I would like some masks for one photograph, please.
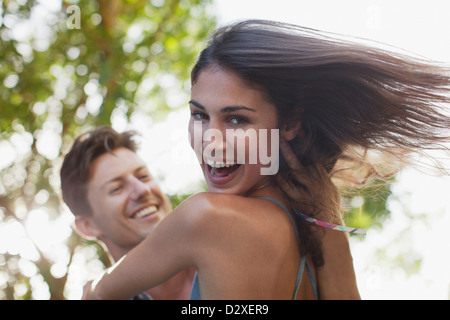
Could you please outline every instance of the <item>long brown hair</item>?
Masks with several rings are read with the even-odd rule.
[[[201,71],[208,67],[215,66],[233,71],[250,85],[258,88],[277,109],[279,124],[287,124],[292,121],[301,121],[302,134],[290,142],[300,161],[307,170],[315,171],[321,165],[330,176],[341,167],[340,163],[367,164],[366,150],[376,150],[396,156],[404,161],[406,154],[437,149],[447,149],[444,144],[449,138],[450,119],[444,107],[449,101],[450,78],[448,69],[420,59],[361,44],[319,31],[283,23],[259,20],[248,20],[220,28],[212,35],[207,46],[201,53],[191,73],[191,81],[195,83]],[[322,210],[311,214],[330,221],[337,218]],[[281,159],[279,174],[284,175],[289,179],[289,170]],[[368,173],[376,173],[372,166]]]

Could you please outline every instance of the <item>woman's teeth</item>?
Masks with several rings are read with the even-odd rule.
[[[135,218],[143,218],[152,214],[156,212],[158,208],[155,206],[151,206],[139,211],[135,216]]]
[[[229,175],[235,171],[236,171],[239,166],[237,163],[227,163],[219,162],[207,161],[209,172],[211,175],[216,176],[224,177]]]
[[[216,162],[208,160],[206,161],[208,165],[214,168],[218,168],[229,167],[236,165],[236,163],[230,163]]]

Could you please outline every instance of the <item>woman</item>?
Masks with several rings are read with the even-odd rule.
[[[399,156],[429,148],[436,148],[449,138],[439,133],[450,126],[450,118],[441,112],[438,105],[448,102],[449,77],[439,68],[382,51],[334,39],[318,32],[284,24],[266,21],[246,21],[217,30],[192,71],[191,121],[189,127],[192,145],[198,154],[209,192],[192,196],[175,209],[148,238],[94,284],[90,297],[106,299],[126,298],[164,281],[184,268],[196,266],[198,277],[193,288],[193,297],[205,299],[310,299],[335,296],[341,289],[357,297],[350,259],[340,259],[332,248],[338,244],[330,240],[335,234],[323,234],[295,213],[294,208],[308,216],[334,223],[340,223],[339,194],[331,179],[336,169],[342,170],[341,163],[362,164],[357,168],[369,168],[369,173],[377,172],[368,163],[365,151],[373,149]],[[267,144],[258,144],[271,150],[274,135],[278,134],[282,154],[279,171],[276,175],[262,175],[263,162],[249,163],[250,141],[245,147],[245,161],[236,161],[237,144],[218,137],[225,137],[227,130],[238,132],[254,131],[258,142],[264,133],[270,132]],[[344,264],[345,277],[337,275]],[[346,240],[339,234],[339,242],[346,244]],[[201,136],[195,133],[196,128],[201,128]],[[347,278],[349,288],[345,288]]]

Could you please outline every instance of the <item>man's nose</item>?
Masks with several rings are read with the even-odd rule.
[[[131,186],[130,197],[134,200],[138,200],[149,195],[151,191],[149,184],[135,177],[132,177],[130,182]]]

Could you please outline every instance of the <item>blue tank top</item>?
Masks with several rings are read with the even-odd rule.
[[[292,299],[295,299],[301,283],[305,267],[306,267],[307,273],[312,285],[314,293],[316,299],[318,299],[317,287],[311,267],[306,259],[306,255],[302,255],[298,271],[294,293]],[[287,208],[275,199],[268,197],[259,197],[265,199],[272,201],[280,206],[288,215],[290,219],[293,224],[299,246],[300,246],[300,236],[297,229],[294,218]],[[196,272],[194,279],[193,286],[192,285],[190,300],[201,300],[199,289],[199,285],[197,273]]]

